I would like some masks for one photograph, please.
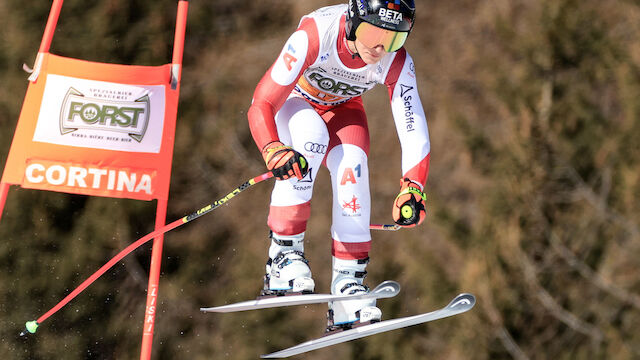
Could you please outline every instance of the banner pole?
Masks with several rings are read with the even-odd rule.
[[[39,50],[39,53],[45,53],[49,52],[54,33],[56,28],[63,3],[63,0],[54,0],[49,15]]]
[[[164,234],[158,236],[154,239],[151,258],[150,270],[146,305],[143,324],[143,333],[140,360],[147,360],[151,359],[154,326],[155,322],[155,317],[158,307],[157,302],[160,272],[162,259],[162,253]],[[164,227],[166,218],[167,204],[167,200],[160,200],[159,198],[157,205],[155,230]]]
[[[158,309],[157,302],[160,272],[162,259],[162,252],[164,235],[160,235],[154,239],[151,259],[147,298],[143,326],[143,331],[140,360],[151,360],[153,338],[153,333],[155,321],[155,315]],[[186,27],[188,4],[188,0],[180,0],[178,4],[172,59],[172,63],[170,85],[172,90],[177,90],[181,77],[184,42],[186,31]],[[167,206],[167,199],[158,199],[156,218],[156,230],[165,226]]]
[[[188,0],[180,0],[178,4],[178,8],[176,21],[176,25],[174,37],[174,42],[172,58],[171,78],[170,81],[172,90],[176,90],[181,78],[182,63],[184,47],[184,42],[186,34],[186,27],[188,8]]]
[[[45,29],[37,56],[30,76],[29,76],[28,80],[35,83],[39,76],[43,62],[44,54],[49,53],[51,44],[57,25],[63,2],[63,0],[54,0],[50,11]]]
[[[0,218],[1,220],[8,193],[10,185],[9,183],[0,183]]]

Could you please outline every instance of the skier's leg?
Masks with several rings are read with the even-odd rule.
[[[280,139],[284,144],[289,145],[305,156],[309,164],[309,171],[306,177],[300,180],[293,178],[281,181],[276,181],[272,193],[268,220],[271,242],[266,269],[264,294],[276,291],[314,291],[314,285],[308,263],[304,256],[304,234],[310,213],[310,203],[315,178],[324,158],[329,140],[327,128],[323,120],[305,100],[291,96],[276,115],[276,122]]]
[[[363,283],[366,273],[366,267],[369,261],[368,256],[371,244],[371,237],[369,228],[371,207],[370,202],[368,162],[369,137],[365,114],[360,101],[353,101],[337,108],[324,116],[331,137],[326,164],[331,173],[333,193],[332,226],[332,264],[333,270],[331,290],[335,294],[355,294],[368,292],[368,288]],[[381,312],[375,305],[375,300],[363,300],[336,301],[329,304],[329,323],[328,330],[332,330],[336,327],[343,327],[358,321],[378,321],[381,317]]]
[[[332,250],[332,279],[331,290],[333,294],[352,294],[365,293],[369,291],[368,287],[362,284],[367,274],[366,269],[369,259],[368,255],[371,242],[369,227],[370,203],[367,157],[363,150],[357,146],[349,144],[341,144],[330,151],[327,158],[327,165],[331,171],[334,196],[332,234],[333,239]],[[329,331],[335,326],[350,324],[358,321],[363,322],[381,319],[381,311],[377,308],[375,299],[362,300],[338,301],[330,303],[329,322]]]

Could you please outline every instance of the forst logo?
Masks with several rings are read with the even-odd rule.
[[[319,88],[325,91],[335,94],[345,96],[356,96],[360,95],[366,91],[367,89],[363,87],[354,85],[353,86],[334,79],[328,77],[324,77],[321,73],[314,72],[309,75],[309,79],[313,81],[317,84]]]
[[[105,125],[109,120],[109,125],[113,126],[128,127],[135,127],[138,121],[139,115],[146,110],[142,108],[128,107],[119,107],[111,105],[102,105],[94,103],[71,102],[69,107],[67,120],[72,121],[75,116],[79,116],[81,120],[88,124],[96,124]]]
[[[148,126],[150,111],[150,100],[148,94],[133,101],[120,101],[86,97],[74,88],[70,88],[64,99],[60,116],[60,130],[63,135],[83,129],[125,133],[137,141],[141,142]]]

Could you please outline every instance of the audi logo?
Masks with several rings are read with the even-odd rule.
[[[327,145],[320,144],[311,142],[307,142],[304,146],[305,150],[309,152],[320,154],[325,154],[327,150]]]

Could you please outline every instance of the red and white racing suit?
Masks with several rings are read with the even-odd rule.
[[[252,135],[260,151],[271,141],[280,141],[303,154],[308,161],[310,170],[306,177],[301,180],[294,178],[276,182],[272,193],[268,223],[274,234],[293,235],[303,233],[306,229],[315,178],[322,164],[330,170],[333,193],[332,226],[332,254],[338,259],[362,259],[367,257],[371,246],[370,223],[371,203],[369,185],[368,156],[370,143],[367,120],[360,96],[377,84],[385,84],[388,88],[393,116],[402,151],[402,176],[424,186],[428,175],[430,146],[427,124],[417,87],[414,63],[404,48],[392,53],[388,53],[376,64],[368,65],[348,49],[345,31],[346,4],[322,8],[303,17],[297,30],[290,36],[277,59],[263,77],[256,88],[248,116]]]

